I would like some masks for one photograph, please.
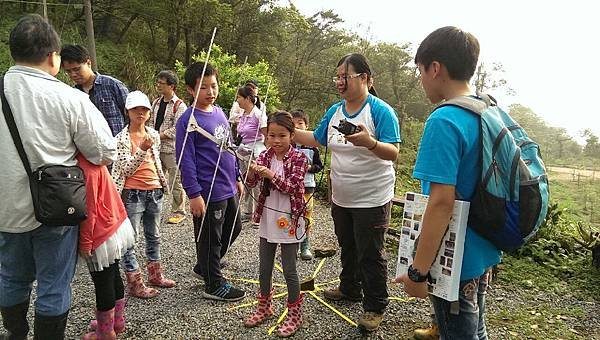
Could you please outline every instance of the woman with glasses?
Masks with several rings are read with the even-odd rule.
[[[342,268],[339,286],[324,292],[324,296],[331,300],[362,301],[364,312],[359,319],[359,326],[366,331],[375,331],[382,320],[384,311],[388,303],[387,278],[387,262],[384,257],[384,234],[389,224],[391,204],[394,193],[395,172],[392,164],[397,158],[400,139],[400,127],[394,109],[378,97],[373,85],[372,73],[366,58],[362,54],[354,53],[345,56],[338,62],[333,82],[342,99],[330,107],[315,131],[296,130],[296,141],[301,144],[315,147],[321,145],[328,146],[331,152],[332,215],[341,253]]]

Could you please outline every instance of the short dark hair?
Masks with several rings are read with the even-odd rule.
[[[158,73],[156,77],[158,79],[163,79],[166,81],[168,85],[172,85],[176,87],[178,84],[178,78],[174,71],[168,70],[163,70]]]
[[[252,79],[246,81],[245,85],[250,85],[254,87],[255,88],[259,87],[258,86],[258,82],[256,80]]]
[[[479,43],[475,36],[456,27],[451,26],[447,26],[438,29],[429,34],[422,42],[418,48],[415,58],[415,63],[423,65],[427,70],[433,61],[437,61],[445,66],[451,79],[456,80],[462,80],[466,81],[470,80],[474,73],[477,65],[480,49]]]
[[[289,112],[283,111],[276,111],[276,112],[272,114],[268,117],[267,124],[267,130],[271,123],[275,123],[287,129],[290,133],[294,133],[295,129],[292,116]]]
[[[61,51],[61,56],[62,62],[68,62],[77,63],[81,64],[86,62],[90,57],[88,50],[84,47],[80,45],[64,45]]]
[[[348,65],[352,65],[357,73],[363,73],[367,75],[367,80],[369,81],[373,78],[368,59],[363,55],[359,53],[352,53],[346,55],[339,60],[337,67],[338,67],[344,64],[346,65],[346,73],[347,71]],[[369,89],[369,93],[375,96],[379,96],[373,85]],[[347,84],[344,85],[347,87]]]
[[[191,88],[195,88],[198,79],[202,77],[202,72],[204,67],[204,63],[199,62],[195,62],[188,66],[185,72],[184,76],[185,84]],[[204,73],[204,77],[214,75],[216,76],[218,82],[218,72],[211,64],[207,64],[206,69]]]
[[[11,55],[15,62],[22,62],[36,64],[42,63],[47,56],[53,52],[59,52],[61,44],[60,38],[55,30],[44,18],[37,14],[31,14],[23,17],[18,21],[16,25],[11,31],[9,37],[9,46]]]
[[[300,109],[297,109],[293,111],[292,110],[291,114],[293,118],[299,118],[303,119],[304,123],[308,126],[309,124],[309,117],[307,113]]]

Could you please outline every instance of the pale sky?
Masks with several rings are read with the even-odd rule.
[[[595,102],[600,96],[600,63],[600,7],[594,1],[576,0],[565,1],[511,0],[498,1],[448,0],[408,1],[378,0],[291,0],[304,15],[310,16],[320,10],[332,9],[345,20],[344,27],[363,36],[371,35],[376,41],[403,43],[408,42],[413,43],[413,57],[419,43],[433,30],[448,25],[456,26],[473,34],[478,38],[481,46],[480,61],[490,65],[494,62],[502,63],[505,70],[504,77],[517,95],[510,97],[495,93],[502,107],[507,107],[513,103],[519,103],[530,108],[552,126],[566,127],[570,135],[575,136],[585,128],[590,128],[600,137],[600,106]]]

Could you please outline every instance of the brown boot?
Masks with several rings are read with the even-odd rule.
[[[439,338],[439,331],[436,324],[431,324],[433,325],[429,328],[421,329],[416,329],[413,334],[413,339],[418,340],[438,340]]]
[[[324,298],[335,301],[345,300],[354,302],[358,302],[362,301],[362,296],[358,295],[359,296],[352,296],[348,295],[341,291],[339,287],[335,287],[337,288],[328,289],[323,291]]]
[[[149,261],[147,264],[148,276],[148,280],[150,285],[166,288],[173,288],[176,284],[175,280],[168,279],[163,276],[163,272],[159,261]]]
[[[126,272],[126,276],[128,292],[129,296],[131,296],[145,299],[155,297],[158,293],[157,289],[147,287],[144,283],[142,278],[141,273],[138,268],[138,270],[134,272]]]

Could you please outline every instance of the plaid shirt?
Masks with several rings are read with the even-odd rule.
[[[160,153],[175,154],[175,141],[176,123],[179,118],[187,108],[186,104],[174,94],[170,101],[167,103],[164,115],[164,119],[158,131],[165,134],[168,138],[161,141]],[[145,125],[155,128],[156,120],[158,112],[163,96],[161,96],[153,101],[150,117]]]
[[[290,146],[289,151],[284,155],[283,159],[284,177],[275,175],[271,181],[271,190],[275,189],[290,196],[292,218],[292,222],[295,226],[300,216],[305,216],[306,212],[304,197],[304,186],[303,181],[308,167],[308,163],[305,154]],[[248,179],[247,186],[253,187],[260,183],[261,191],[258,200],[258,204],[253,216],[253,221],[259,223],[265,206],[266,194],[263,188],[264,179],[256,176],[252,180]],[[272,158],[275,156],[274,149],[270,148],[261,153],[256,160],[257,164],[270,168]]]
[[[89,93],[89,97],[92,102],[104,116],[114,136],[123,130],[126,118],[125,101],[128,94],[128,90],[122,82],[112,77],[95,73],[96,77],[94,81],[94,85]],[[85,92],[81,85],[75,85],[75,88]]]

